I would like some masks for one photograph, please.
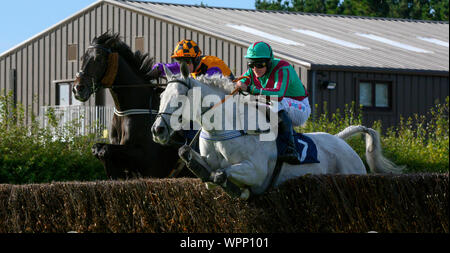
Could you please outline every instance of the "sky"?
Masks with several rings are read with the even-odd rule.
[[[10,49],[52,26],[69,17],[88,6],[98,1],[96,0],[7,0],[5,1],[1,0],[0,17],[0,54]],[[227,7],[249,9],[255,9],[254,4],[255,0],[156,0],[152,2],[174,3],[185,4],[198,4],[202,3],[211,7]]]

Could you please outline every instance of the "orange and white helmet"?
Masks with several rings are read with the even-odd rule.
[[[174,50],[173,54],[170,58],[185,58],[190,57],[194,58],[199,56],[201,55],[201,51],[197,44],[194,41],[190,40],[181,40],[177,45]]]

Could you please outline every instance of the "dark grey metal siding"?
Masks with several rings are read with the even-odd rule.
[[[319,114],[323,112],[323,105],[326,101],[328,113],[332,113],[339,109],[342,113],[346,104],[350,106],[353,101],[359,104],[359,80],[387,81],[392,83],[392,107],[389,111],[363,110],[363,123],[370,126],[372,125],[374,121],[381,120],[383,127],[388,127],[396,125],[400,122],[400,117],[406,118],[411,117],[415,114],[424,115],[438,102],[443,103],[449,94],[449,80],[448,76],[414,75],[391,73],[381,73],[321,70],[317,72],[316,91],[316,102],[319,106],[317,113]],[[321,89],[319,86],[322,80],[334,81],[338,84],[335,90],[331,90]],[[312,89],[308,88],[310,94]],[[311,96],[309,101],[312,102]]]

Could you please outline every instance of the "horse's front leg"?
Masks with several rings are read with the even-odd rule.
[[[188,169],[205,183],[212,183],[219,184],[230,196],[234,197],[238,197],[242,198],[247,199],[249,195],[247,190],[242,191],[241,188],[232,182],[219,182],[219,177],[217,173],[217,170],[215,171],[211,168],[209,164],[205,161],[203,157],[190,147],[184,144],[179,150],[179,155],[181,159],[185,162]]]
[[[92,152],[104,165],[108,178],[114,178],[112,179],[122,178],[126,178],[127,176],[125,169],[128,168],[135,168],[135,162],[141,160],[143,155],[143,150],[134,146],[124,145],[107,144],[101,143],[95,143],[92,148]]]
[[[222,169],[221,170],[225,172],[227,176],[227,178],[231,180],[237,184],[244,186],[248,186],[259,185],[263,182],[266,176],[266,173],[258,168],[255,168],[255,166],[250,160],[245,160],[238,163],[229,166]]]
[[[213,182],[220,185],[232,183],[243,189],[240,198],[244,199],[248,199],[250,195],[249,189],[253,186],[258,186],[262,185],[267,175],[263,169],[257,168],[255,166],[250,160],[245,160],[240,162],[221,169],[216,170],[212,174]]]
[[[107,159],[113,157],[120,156],[121,159],[130,160],[137,159],[143,156],[143,152],[142,148],[134,147],[136,146],[127,145],[105,144],[98,150],[94,151],[94,147],[92,148],[93,154],[98,156],[99,159]],[[93,153],[97,151],[97,154]]]
[[[98,159],[103,160],[105,156],[105,151],[104,146],[108,144],[105,143],[96,143],[92,146],[91,150],[92,154]]]

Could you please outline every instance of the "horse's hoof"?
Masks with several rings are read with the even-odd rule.
[[[98,158],[98,151],[100,151],[96,148],[92,147],[91,150],[92,154],[97,158]]]
[[[104,159],[106,157],[106,153],[108,153],[103,149],[102,149],[98,151],[98,158],[100,159]]]
[[[104,143],[97,143],[93,145],[91,149],[92,154],[97,158],[101,157],[99,156],[105,156],[103,155],[104,151],[103,152],[105,145]]]
[[[104,158],[105,151],[102,149],[103,150],[99,150],[97,153],[97,157],[100,159]]]
[[[98,155],[99,159],[105,159],[109,158],[110,154],[109,150],[108,145],[104,145],[98,152]]]

